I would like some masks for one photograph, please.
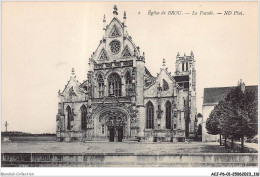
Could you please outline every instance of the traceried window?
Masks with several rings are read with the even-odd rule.
[[[166,109],[165,114],[166,112],[166,129],[171,129],[172,124],[171,121],[171,105],[170,101],[167,101],[165,105]]]
[[[98,85],[98,90],[99,98],[102,98],[104,95],[104,80],[101,74],[99,74],[97,79]]]
[[[121,80],[120,76],[116,73],[112,73],[108,78],[109,90],[109,95],[121,96]]]
[[[70,106],[67,106],[66,110],[67,112],[67,130],[70,130],[71,128],[71,122],[73,119],[72,115],[73,117],[72,112]]]
[[[131,54],[129,50],[128,46],[126,46],[123,51],[122,54],[123,57],[131,57]]]
[[[99,60],[108,60],[107,54],[105,50],[103,48],[102,51],[101,50]]]
[[[128,70],[125,76],[126,86],[126,96],[130,96],[130,91],[132,80],[131,76],[129,71]]]
[[[111,31],[111,32],[110,36],[112,37],[116,37],[121,35],[120,34],[118,27],[115,25],[114,25]]]
[[[80,109],[81,111],[81,130],[86,130],[87,124],[87,109],[85,105],[82,105]]]
[[[163,81],[163,91],[167,91],[169,88],[169,86],[166,80],[164,78]]]
[[[110,49],[113,54],[117,54],[120,50],[120,42],[116,40],[115,40],[111,42],[110,45]]]
[[[149,101],[146,105],[146,128],[149,129],[153,129],[154,127],[154,108],[153,104]]]

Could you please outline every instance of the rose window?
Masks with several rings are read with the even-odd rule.
[[[120,42],[118,41],[112,41],[110,44],[110,48],[111,52],[115,54],[119,52],[120,48]]]

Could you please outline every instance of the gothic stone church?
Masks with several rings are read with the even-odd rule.
[[[87,80],[81,83],[77,80],[73,69],[70,79],[62,92],[58,92],[60,100],[58,107],[58,113],[56,118],[57,124],[57,141],[100,141],[115,142],[134,141],[157,142],[171,142],[182,141],[186,138],[194,137],[196,130],[196,73],[193,53],[191,52],[190,56],[180,56],[178,52],[176,59],[174,75],[167,71],[164,60],[162,68],[155,78],[145,66],[145,54],[140,52],[140,48],[136,46],[126,30],[126,14],[124,11],[123,24],[118,18],[117,6],[115,6],[113,11],[114,17],[107,26],[105,16],[104,17],[104,34],[100,43],[95,52],[94,51],[89,60],[89,70],[87,74]]]

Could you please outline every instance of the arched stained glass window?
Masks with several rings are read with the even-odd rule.
[[[122,54],[123,57],[131,57],[131,54],[129,50],[128,46],[126,46],[123,51]]]
[[[109,95],[121,96],[121,80],[120,76],[116,73],[112,73],[108,78],[109,90]]]
[[[102,51],[101,50],[99,60],[108,60],[108,57],[106,52],[103,48]]]
[[[113,37],[115,37],[120,36],[120,32],[117,26],[115,25],[114,25],[111,31],[111,32],[110,36]]]
[[[71,128],[71,120],[73,120],[73,119],[72,115],[73,117],[72,112],[70,106],[67,106],[66,110],[67,112],[67,130],[70,130]]]
[[[86,130],[87,124],[87,109],[85,105],[82,105],[80,109],[81,111],[81,128],[82,130]]]
[[[170,101],[167,101],[165,106],[166,110],[165,112],[166,114],[166,129],[171,129],[172,128],[171,117],[171,105]]]
[[[167,81],[164,79],[163,80],[163,91],[167,91],[169,89],[169,85]]]
[[[153,129],[154,127],[154,108],[153,104],[149,101],[146,105],[146,128],[149,129]]]
[[[99,74],[97,79],[98,85],[98,90],[99,98],[102,98],[104,95],[104,80],[101,74]]]
[[[131,76],[129,71],[128,70],[125,76],[126,86],[126,96],[130,96],[130,91],[132,80]]]

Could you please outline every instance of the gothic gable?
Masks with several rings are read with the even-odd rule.
[[[123,26],[121,22],[116,18],[113,18],[108,26],[107,25],[106,32],[106,36],[109,37],[117,37],[122,36],[123,32]]]
[[[145,94],[144,92],[145,97],[147,96],[152,97],[156,97],[158,93],[158,90],[162,91],[161,92],[161,96],[172,96],[174,91],[175,84],[174,80],[171,76],[169,72],[165,69],[161,69],[161,71],[149,86],[145,88]]]
[[[70,79],[62,92],[60,93],[59,91],[59,95],[60,99],[64,102],[65,101],[70,101],[81,100],[85,98],[85,91],[79,86],[81,85],[76,79],[74,76],[71,76]]]

